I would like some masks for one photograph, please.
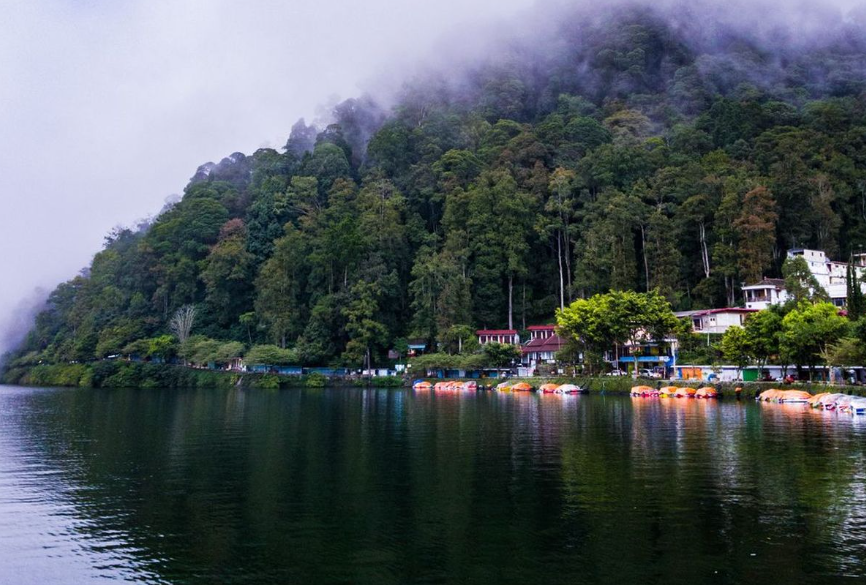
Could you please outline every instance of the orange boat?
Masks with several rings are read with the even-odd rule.
[[[539,390],[543,393],[555,393],[559,387],[559,385],[551,383],[546,383],[539,387]]]
[[[715,388],[709,387],[702,387],[697,389],[695,393],[695,398],[702,398],[706,399],[718,397],[718,392]]]
[[[451,383],[449,382],[437,382],[434,386],[434,390],[438,392],[439,391],[446,391],[451,389]]]
[[[426,381],[418,381],[413,385],[413,389],[420,391],[427,391],[431,390],[433,386],[430,382]]]
[[[812,396],[808,399],[808,403],[814,408],[817,408],[820,404],[821,399],[826,396],[829,396],[830,393],[826,392],[822,392]]]
[[[681,387],[676,389],[674,396],[678,398],[692,398],[696,395],[697,391],[695,388],[687,387]]]
[[[660,388],[659,393],[659,397],[667,397],[674,396],[678,388],[673,386],[668,386]]]
[[[779,402],[789,404],[807,404],[812,397],[812,395],[806,391],[796,390],[787,390],[782,393],[783,395],[779,398]]]
[[[528,392],[532,390],[532,386],[525,382],[519,382],[511,387],[512,392]]]
[[[638,385],[640,386],[635,386],[631,388],[630,393],[631,396],[651,396],[654,391],[653,387],[642,385]]]
[[[782,391],[778,389],[769,389],[762,392],[758,395],[757,399],[761,401],[772,401],[777,400],[780,395]]]

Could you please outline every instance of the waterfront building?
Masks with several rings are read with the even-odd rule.
[[[489,330],[485,329],[476,331],[478,338],[479,345],[483,345],[494,342],[518,345],[520,344],[519,336],[517,331],[512,329],[498,330]]]

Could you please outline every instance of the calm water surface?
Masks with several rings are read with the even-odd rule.
[[[389,390],[204,391],[36,389],[0,386],[0,584],[75,584],[107,580],[182,584],[247,583],[571,583],[828,583],[866,579],[866,420],[770,404],[523,394],[436,394]]]

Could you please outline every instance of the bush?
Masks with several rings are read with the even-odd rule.
[[[255,379],[254,379],[251,385],[252,388],[268,390],[276,390],[280,388],[280,377],[274,374],[265,374]]]
[[[328,381],[327,377],[322,374],[317,372],[313,372],[306,377],[305,384],[306,387],[317,388],[322,388],[326,386]]]

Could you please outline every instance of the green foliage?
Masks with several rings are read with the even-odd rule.
[[[608,293],[595,295],[588,299],[580,299],[556,314],[560,334],[568,339],[573,339],[582,344],[588,351],[599,353],[606,351],[617,345],[621,346],[628,343],[636,350],[635,355],[639,355],[640,343],[659,342],[680,328],[680,324],[674,315],[668,302],[658,292],[638,293],[631,291],[612,291]]]
[[[803,302],[782,318],[782,330],[780,336],[780,352],[784,360],[789,359],[799,366],[814,366],[820,363],[830,348],[843,337],[848,330],[848,320],[838,314],[839,309],[830,303],[813,303]]]
[[[245,356],[245,362],[249,365],[286,365],[298,363],[298,357],[296,352],[273,345],[256,345],[249,349]]]
[[[733,363],[740,369],[751,363],[752,353],[748,338],[743,328],[735,326],[729,328],[722,337],[721,344],[722,357],[729,363]]]
[[[305,386],[311,388],[321,388],[326,386],[328,381],[327,377],[322,374],[314,372],[307,376],[305,382]]]
[[[302,365],[371,364],[382,362],[396,339],[422,337],[433,347],[477,361],[472,330],[548,321],[560,307],[572,355],[598,356],[613,343],[625,343],[645,326],[653,339],[672,328],[667,303],[682,309],[738,304],[740,282],[785,274],[794,302],[826,298],[799,260],[780,265],[778,253],[792,247],[820,248],[839,258],[866,248],[862,193],[866,178],[864,75],[850,64],[864,57],[857,46],[829,45],[821,50],[799,51],[782,38],[774,48],[785,57],[768,60],[743,43],[711,42],[709,51],[647,10],[622,10],[605,19],[575,18],[549,39],[558,51],[515,52],[509,67],[481,63],[455,96],[447,86],[412,81],[388,116],[366,99],[348,100],[334,109],[334,124],[320,131],[302,122],[294,126],[284,154],[268,148],[199,167],[181,198],[141,230],[114,230],[86,272],[57,287],[22,347],[8,360],[6,378],[22,379],[39,364],[94,363],[79,381],[129,383],[128,376],[97,360],[119,354],[166,362],[178,355],[194,364],[218,364],[243,351],[236,345],[293,347]],[[745,335],[756,363],[774,359],[780,324],[745,325]],[[169,319],[183,306],[197,307],[194,332],[202,337],[178,347],[170,338]],[[700,361],[714,359],[718,349],[683,336]],[[848,304],[853,322],[866,310],[853,286]],[[862,23],[845,22],[845,39],[862,33]],[[625,316],[643,313],[657,316],[633,327]],[[593,295],[615,294],[608,312]],[[581,75],[562,75],[580,62]],[[788,337],[783,351],[800,351]],[[826,38],[842,38],[832,24]],[[649,304],[638,308],[638,291]]]
[[[788,303],[793,306],[798,306],[805,301],[818,301],[825,302],[829,301],[829,296],[812,273],[806,260],[801,256],[786,259],[782,267],[782,271],[785,281],[785,285],[789,298]]]
[[[505,367],[510,366],[521,359],[521,352],[518,346],[511,344],[506,344],[495,342],[491,342],[482,346],[483,355],[486,359],[487,363],[495,367]]]

